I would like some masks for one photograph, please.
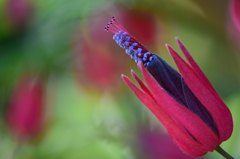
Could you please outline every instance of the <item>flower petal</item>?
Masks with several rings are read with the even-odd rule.
[[[185,97],[184,96],[183,89],[181,83],[182,79],[181,75],[166,62],[160,57],[154,54],[153,53],[151,62],[146,66],[146,68],[151,75],[157,81],[161,87],[167,91],[170,95],[183,105],[186,105]]]
[[[240,31],[240,10],[239,12],[240,6],[240,1],[238,0],[231,0],[230,4],[230,8],[231,16],[233,20],[234,23],[239,31]]]
[[[196,114],[211,128],[218,137],[219,137],[219,134],[217,126],[213,119],[211,114],[208,111],[202,104],[198,99],[193,93],[187,85],[183,78],[182,79],[182,84],[187,105],[188,105],[188,110],[189,110]]]
[[[209,151],[213,151],[216,146],[220,144],[220,142],[217,136],[216,135],[206,123],[202,120],[195,114],[180,104],[174,99],[164,90],[162,89],[155,79],[154,80],[147,71],[142,64],[138,65],[141,71],[148,86],[152,92],[154,96],[155,99],[159,105],[164,106],[161,108],[174,119],[181,127],[186,129],[189,133]]]
[[[206,76],[200,68],[193,58],[190,54],[188,50],[186,48],[178,38],[175,38],[184,55],[185,57],[188,61],[192,67],[196,72],[202,79],[213,91],[217,93],[212,85]]]
[[[212,90],[192,68],[174,51],[171,47],[167,45],[167,47],[177,66],[187,84],[192,91],[195,95],[207,109],[209,111],[213,118],[218,128],[220,136],[220,140],[223,141],[227,140],[231,135],[232,134],[233,126],[232,117],[230,112],[228,108],[224,103],[219,96],[216,96],[216,93],[212,91]]]
[[[144,105],[146,105],[161,122],[163,124],[174,141],[184,152],[191,156],[196,157],[201,156],[206,154],[208,150],[207,150],[199,143],[192,138],[187,132],[180,128],[176,122],[165,112],[161,108],[158,103],[155,102],[153,98],[152,98],[147,94],[143,92],[133,84],[131,80],[127,77],[123,75],[122,74],[122,78],[125,82],[135,94]]]
[[[132,69],[131,72],[131,73],[135,80],[136,80],[143,91],[153,98],[152,94],[148,88],[146,86],[139,78]]]

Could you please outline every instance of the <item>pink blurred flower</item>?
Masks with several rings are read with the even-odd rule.
[[[120,8],[120,9],[118,17],[121,21],[122,23],[125,27],[134,37],[140,41],[145,44],[145,46],[153,48],[156,48],[157,41],[157,37],[159,33],[161,30],[161,25],[160,27],[157,23],[157,17],[152,13],[151,13],[148,11],[133,9],[132,10],[125,8]]]
[[[33,11],[33,4],[31,0],[7,0],[6,9],[7,19],[13,26],[14,27],[18,29],[25,27],[26,25],[29,21],[32,15]]]
[[[92,42],[84,39],[81,39],[79,43],[81,43],[81,45],[79,49],[75,51],[75,72],[78,79],[82,85],[86,88],[88,88],[98,90],[101,92],[104,91],[109,91],[114,90],[117,85],[118,82],[119,84],[119,78],[120,65],[119,63],[114,61],[114,57],[111,52],[109,48],[104,48],[97,45],[94,47],[92,46]]]
[[[170,136],[160,131],[151,131],[147,129],[143,129],[142,131],[141,129],[137,136],[137,141],[135,147],[137,147],[137,149],[140,149],[140,153],[141,159],[187,159],[193,159],[193,157],[191,157],[185,154],[175,145]]]
[[[11,95],[9,104],[6,111],[6,123],[9,128],[11,132],[18,140],[23,141],[30,139],[31,139],[40,133],[42,126],[43,119],[44,103],[44,85],[43,80],[32,77],[26,77],[19,81],[19,82],[14,89],[13,94]]]

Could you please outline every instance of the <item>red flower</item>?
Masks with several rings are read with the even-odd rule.
[[[143,83],[133,71],[131,71],[132,75],[141,87],[141,89],[135,86],[129,78],[123,75],[123,79],[141,101],[144,104],[148,107],[157,118],[161,121],[176,144],[187,154],[194,157],[205,155],[208,151],[212,151],[220,144],[231,136],[233,128],[233,123],[231,114],[228,108],[221,99],[207,78],[179,39],[176,39],[189,64],[184,61],[170,46],[166,45],[178,68],[181,74],[180,74],[165,62],[163,59],[156,55],[151,53],[122,27],[120,23],[113,17],[112,19],[105,28],[106,30],[114,33],[113,39],[119,44],[119,46],[126,49],[126,53],[130,55],[138,64],[138,66],[141,71],[147,86]]]
[[[6,116],[7,126],[10,128],[11,132],[17,139],[22,141],[34,137],[40,132],[42,124],[43,116],[44,95],[43,88],[43,83],[41,80],[32,78],[26,78],[22,80],[18,83],[18,84],[14,91],[7,109]]]
[[[230,11],[232,19],[238,30],[240,31],[240,1],[238,0],[231,0],[230,5]]]
[[[92,88],[99,91],[99,92],[108,91],[112,91],[116,89],[118,78],[117,74],[119,71],[119,64],[113,60],[114,58],[110,52],[109,49],[96,46],[92,48],[92,43],[84,39],[81,39],[81,48],[75,52],[75,72],[77,76],[77,77],[83,86],[87,88]]]
[[[114,45],[114,41],[111,40],[111,36],[107,34],[101,29],[101,31],[98,26],[106,22],[106,18],[101,12],[96,16],[91,16],[96,18],[91,18],[87,21],[86,26],[81,28],[83,31],[75,33],[74,38],[74,43],[73,47],[74,51],[73,59],[74,69],[77,80],[81,86],[83,88],[87,91],[93,91],[97,93],[109,92],[114,93],[120,90],[121,79],[119,79],[119,73],[123,71],[126,67],[121,67],[121,61],[127,59],[121,54],[116,53],[123,51],[118,47]],[[126,66],[130,64],[130,61],[125,63]],[[117,58],[122,60],[115,61],[113,60]]]
[[[32,15],[33,11],[33,5],[31,1],[29,0],[8,0],[7,3],[6,9],[7,15],[8,20],[9,20],[12,25],[17,28],[22,28],[26,26],[26,25],[29,21]]]

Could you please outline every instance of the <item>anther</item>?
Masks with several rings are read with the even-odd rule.
[[[141,62],[145,65],[143,66],[147,66],[152,59],[152,54],[149,52],[148,52],[146,48],[133,37],[129,34],[125,28],[117,21],[115,16],[114,15],[110,21],[109,21],[105,27],[105,30],[114,33],[113,39],[114,39],[119,46],[125,49],[126,54],[131,55],[129,56],[135,60],[135,62]]]

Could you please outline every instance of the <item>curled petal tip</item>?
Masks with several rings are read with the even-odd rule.
[[[168,45],[166,45],[167,48],[169,53],[170,53],[174,60],[175,56],[178,56],[174,49],[170,46]]]
[[[130,79],[126,76],[122,74],[121,76],[123,81],[127,84],[128,84],[128,85],[132,83]]]
[[[180,48],[184,47],[183,43],[179,40],[181,39],[178,39],[177,37],[175,38],[177,42],[180,47]]]
[[[142,66],[143,66],[141,62],[137,62],[139,63],[137,65],[140,70],[142,70]]]
[[[165,45],[169,52],[170,51],[171,52],[173,50],[171,46],[167,44],[165,44]]]
[[[175,40],[178,42],[180,42],[180,39],[177,37],[175,37]]]
[[[122,74],[121,77],[124,82],[127,83],[130,81],[128,77]]]
[[[127,77],[123,74],[121,74],[121,78],[123,79]]]
[[[135,80],[136,79],[138,82],[138,78],[136,74],[133,70],[131,70],[131,74]]]
[[[173,50],[170,45],[166,44],[165,45],[168,50],[169,51]]]
[[[131,68],[131,74],[134,75],[135,75],[135,73]]]

